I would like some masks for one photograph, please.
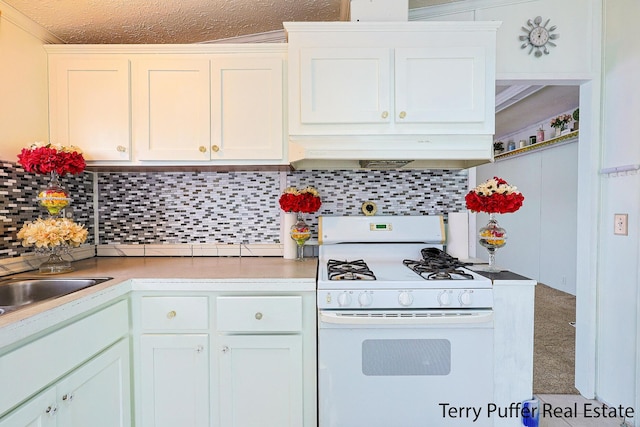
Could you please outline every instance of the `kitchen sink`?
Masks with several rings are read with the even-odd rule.
[[[113,279],[108,277],[92,278],[27,278],[23,277],[0,280],[0,315],[9,312],[28,307],[32,304],[60,297],[74,292]]]

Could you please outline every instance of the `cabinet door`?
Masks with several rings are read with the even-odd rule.
[[[482,123],[485,119],[486,108],[485,49],[478,47],[458,47],[438,48],[395,48],[395,123],[460,123],[477,122]]]
[[[68,427],[84,427],[89,426],[120,427],[131,426],[130,390],[131,386],[129,363],[129,347],[127,339],[123,339],[76,370],[57,385],[58,405],[58,425]]]
[[[221,337],[219,351],[220,381],[220,408],[221,426],[228,427],[298,427],[303,425],[302,337],[298,335],[274,336],[237,335]]]
[[[0,418],[0,427],[56,427],[57,412],[55,388],[50,388],[31,399],[4,417]]]
[[[167,160],[171,161],[190,160],[199,160],[208,161],[210,157],[210,102],[209,79],[209,60],[205,58],[168,58],[164,59],[134,59],[132,64],[133,70],[133,139],[137,160]]]
[[[303,124],[379,123],[388,123],[390,119],[391,97],[391,64],[392,50],[385,48],[302,48],[300,52],[300,91],[298,99],[291,99],[292,105],[290,111],[294,121],[299,115],[299,122]]]
[[[194,427],[209,426],[209,377],[208,334],[186,334],[184,335],[142,335],[141,340],[141,414],[142,426],[157,427],[189,426]]]
[[[57,143],[77,146],[83,150],[86,161],[106,161],[131,160],[130,139],[130,107],[129,60],[120,58],[103,59],[69,58],[50,57],[49,79],[50,115],[50,141]]]
[[[211,159],[259,160],[282,159],[284,142],[283,135],[283,79],[281,58],[223,58],[211,60],[211,93],[212,117],[211,124],[212,146]]]

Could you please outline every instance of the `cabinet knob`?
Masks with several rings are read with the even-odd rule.
[[[385,119],[388,117],[389,113],[387,111],[383,111],[381,115],[382,118]]]
[[[220,149],[220,147],[216,145],[213,145],[212,147],[212,151],[214,152],[218,152]]]
[[[54,405],[49,405],[45,411],[45,413],[49,415],[49,416],[53,416],[55,415],[57,411],[57,407]]]
[[[257,312],[255,315],[255,317],[257,320],[261,320],[263,318],[263,314],[261,312]]]
[[[221,351],[222,351],[223,354],[225,354],[229,352],[230,350],[231,349],[227,346],[223,346]]]
[[[70,393],[68,394],[63,395],[62,400],[66,402],[71,402],[73,399],[73,394]]]
[[[167,317],[168,319],[172,319],[176,317],[177,314],[176,311],[173,310],[167,313]]]
[[[203,353],[204,349],[204,346],[202,345],[198,345],[196,348],[196,353],[200,354]]]
[[[201,153],[205,153],[207,150],[205,146],[201,146],[200,145],[199,150]]]
[[[406,113],[405,111],[401,111],[399,114],[399,118],[402,119],[404,119],[406,117]]]
[[[116,149],[117,151],[122,153],[126,152],[126,147],[122,146],[123,145],[118,145]]]

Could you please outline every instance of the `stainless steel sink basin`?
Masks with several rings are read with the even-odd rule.
[[[108,277],[94,278],[12,278],[0,280],[0,315],[4,313],[17,310],[23,308],[35,303],[60,297],[71,293],[113,279]]]

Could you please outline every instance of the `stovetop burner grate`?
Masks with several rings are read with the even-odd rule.
[[[403,262],[406,266],[426,280],[473,280],[474,276],[458,267],[450,266],[444,266],[430,263],[424,260],[404,260]]]
[[[327,271],[329,280],[377,280],[374,274],[368,267],[364,260],[346,261],[342,261],[331,259],[327,263]]]
[[[421,254],[424,260],[435,265],[440,265],[444,268],[459,267],[464,267],[473,264],[463,262],[438,248],[430,247],[421,249]]]
[[[424,248],[420,251],[424,259],[418,260],[411,260],[405,259],[402,263],[426,280],[474,280],[473,275],[461,269],[463,267],[471,264],[462,262],[458,259],[437,248]]]

